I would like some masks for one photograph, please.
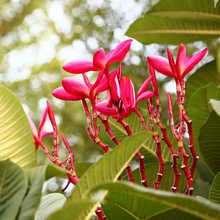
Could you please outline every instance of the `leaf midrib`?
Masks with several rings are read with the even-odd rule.
[[[154,30],[150,29],[152,30],[138,31],[137,31],[129,33],[130,34],[134,35],[132,36],[147,34],[186,34],[184,35],[190,34],[205,35],[203,34],[210,35],[220,35],[220,31],[219,30],[215,31],[211,30],[202,30],[194,29],[196,30],[184,29],[175,30],[173,29],[166,29]]]
[[[172,16],[178,14],[177,18],[178,17],[181,17],[182,14],[185,18],[187,16],[191,17],[190,16],[206,18],[208,17],[209,18],[215,18],[220,19],[220,15],[211,13],[198,12],[192,11],[188,11],[172,10],[168,10],[164,11],[150,12],[149,11],[148,15],[153,16],[166,17],[166,16],[174,18],[176,16]]]

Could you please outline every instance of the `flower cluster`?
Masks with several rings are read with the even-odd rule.
[[[103,123],[105,130],[117,146],[119,143],[108,123],[108,117],[116,119],[126,131],[128,136],[133,134],[125,119],[133,113],[137,114],[141,121],[145,130],[151,133],[156,145],[156,153],[159,164],[159,170],[153,187],[158,190],[164,171],[165,165],[162,152],[159,135],[154,132],[156,125],[160,130],[162,135],[162,139],[168,147],[173,159],[174,182],[171,188],[173,192],[177,191],[180,174],[177,164],[178,157],[182,154],[182,164],[181,168],[184,172],[187,183],[187,188],[185,193],[191,195],[193,191],[192,180],[193,182],[194,172],[198,158],[194,148],[192,128],[192,122],[187,116],[184,108],[185,92],[185,83],[184,78],[205,55],[207,52],[207,48],[197,53],[192,57],[186,55],[186,48],[182,43],[177,56],[176,63],[169,49],[167,49],[168,59],[158,56],[150,56],[147,58],[150,77],[146,79],[135,96],[133,81],[127,76],[123,76],[121,63],[124,59],[129,50],[132,40],[126,40],[118,45],[117,47],[106,54],[102,47],[94,55],[92,61],[88,60],[74,60],[67,63],[63,66],[64,71],[74,74],[82,74],[83,80],[73,76],[62,79],[62,86],[53,91],[52,95],[57,98],[66,101],[77,101],[81,100],[88,123],[87,131],[92,141],[101,147],[106,154],[109,150],[109,147],[99,139],[99,132],[100,128],[97,123],[97,118]],[[77,184],[78,180],[75,171],[73,161],[74,157],[70,147],[66,138],[61,134],[62,139],[70,155],[64,162],[60,161],[58,153],[59,145],[58,133],[53,110],[48,102],[47,107],[44,112],[40,124],[39,133],[30,118],[29,119],[33,133],[36,149],[41,145],[45,151],[49,159],[63,168],[70,171],[67,175],[70,183]],[[178,150],[175,151],[173,145],[167,136],[166,129],[160,121],[161,112],[159,96],[155,71],[174,78],[176,83],[177,103],[179,110],[179,120],[177,125],[174,124],[172,101],[169,92],[167,95],[167,100],[170,119],[170,126],[174,136],[178,144]],[[149,186],[146,178],[145,169],[144,156],[138,151],[136,155],[139,161],[141,181],[145,188]],[[192,165],[188,168],[188,155],[183,146],[183,140],[186,130],[188,130],[190,143],[189,147],[192,157]],[[147,104],[147,109],[149,113],[149,120],[150,128],[147,127],[146,119],[143,117],[138,108],[138,104],[141,100],[145,100]],[[42,138],[47,135],[53,135],[54,139],[54,150],[51,156],[43,142]],[[43,132],[43,128],[48,113],[53,128],[53,132]],[[90,71],[98,71],[98,76],[94,83],[90,82],[88,75]],[[130,182],[133,184],[134,180],[130,166],[127,164],[126,169]],[[120,62],[118,69],[110,70],[112,63]],[[106,100],[101,100],[99,94],[105,91],[107,92]],[[147,90],[151,82],[154,91]],[[88,100],[91,104],[91,114],[87,104]]]

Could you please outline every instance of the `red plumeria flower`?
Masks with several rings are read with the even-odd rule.
[[[181,43],[179,50],[176,61],[176,67],[177,77],[180,82],[182,82],[185,75],[189,73],[192,69],[193,71],[194,66],[201,61],[207,52],[207,48],[197,53],[193,56],[186,56],[186,49],[184,45],[182,44]],[[172,68],[170,65],[169,60],[163,57],[159,56],[149,56],[147,59],[149,64],[156,70],[161,73],[167,76],[171,77],[175,77],[174,74],[176,74],[172,72]],[[168,52],[170,52],[169,49]]]
[[[94,102],[97,95],[102,92],[108,89],[108,80],[106,76],[102,74],[102,77],[100,81],[97,86],[94,84],[89,83],[85,82],[75,77],[68,77],[63,79],[62,82],[62,87],[55,89],[52,93],[53,96],[59,99],[69,101],[75,101],[85,99],[87,98],[91,100],[91,102]],[[112,80],[116,77],[117,73],[118,70],[114,70],[109,73],[110,77],[111,81]]]
[[[81,60],[74,60],[67,63],[63,66],[63,69],[67,72],[77,74],[81,73],[85,73],[89,71],[96,71],[101,70],[106,67],[109,68],[110,65],[115,62],[121,62],[125,57],[127,53],[130,48],[130,45],[132,41],[133,40],[129,39],[120,43],[116,48],[112,50],[106,55],[104,50],[105,49],[101,48],[95,53],[93,57],[93,61],[79,59]]]
[[[42,115],[42,117],[40,122],[39,131],[37,131],[37,129],[33,122],[30,118],[29,116],[28,119],[32,130],[33,138],[34,136],[35,147],[36,151],[38,148],[40,144],[41,146],[42,140],[42,138],[48,135],[52,135],[54,133],[52,132],[47,132],[43,131],[46,119],[48,112],[48,108],[47,106]]]
[[[117,102],[120,100],[122,101],[122,108],[121,106],[122,113],[122,117],[125,118],[129,116],[132,112],[136,110],[137,104],[140,100],[149,98],[153,96],[155,94],[151,91],[145,91],[148,87],[150,83],[151,79],[151,77],[146,80],[139,90],[135,98],[135,93],[133,84],[129,77],[121,77],[120,86],[117,77],[115,79],[113,83],[112,84],[112,99]],[[115,106],[109,107],[109,100],[106,100],[96,104],[96,107],[99,112],[107,116],[110,116],[117,119],[118,118],[118,114],[116,110]]]

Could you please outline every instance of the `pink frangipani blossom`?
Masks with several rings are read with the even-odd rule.
[[[27,116],[32,130],[33,138],[34,136],[35,147],[36,151],[38,148],[40,144],[41,146],[42,141],[42,138],[48,135],[52,135],[54,133],[52,132],[47,132],[43,131],[46,119],[48,112],[48,108],[47,106],[42,115],[42,117],[40,122],[39,131],[37,131],[37,129],[35,125],[29,116]]]
[[[120,100],[122,103],[121,109],[122,113],[122,117],[125,118],[129,116],[136,109],[137,105],[137,104],[140,100],[149,98],[153,96],[155,94],[151,91],[146,91],[151,81],[151,77],[150,77],[143,83],[135,98],[135,93],[133,84],[129,77],[126,76],[121,78],[120,85],[119,85],[118,80],[116,76],[115,81],[116,82],[112,84],[112,89],[114,92],[112,93],[113,97],[112,96],[113,100],[118,102]],[[115,106],[108,107],[109,105],[108,100],[106,100],[96,104],[96,107],[99,112],[107,116],[110,116],[114,118],[118,118],[118,114],[116,110]],[[119,89],[117,87],[119,86]]]
[[[63,79],[62,82],[62,87],[55,89],[52,93],[53,96],[59,99],[69,101],[75,101],[85,99],[87,98],[94,102],[96,96],[100,93],[108,89],[108,80],[106,76],[102,74],[102,77],[98,85],[96,86],[88,82],[83,82],[82,80],[75,77],[68,77]],[[112,80],[116,77],[117,73],[118,70],[114,70],[109,73],[110,77],[111,81]]]
[[[185,75],[189,73],[192,69],[193,71],[194,66],[201,61],[207,52],[207,48],[203,49],[202,51],[198,52],[191,57],[192,56],[186,56],[186,49],[184,45],[182,44],[181,43],[179,50],[176,61],[176,67],[177,77],[180,82],[182,82]],[[163,57],[159,56],[149,56],[147,59],[149,64],[156,70],[161,73],[165,75],[170,77],[174,77],[174,74],[170,65],[169,60]],[[169,49],[168,52],[170,52]]]
[[[67,72],[75,74],[84,73],[91,71],[96,71],[101,70],[106,67],[109,68],[110,65],[115,62],[121,62],[125,57],[130,47],[132,40],[133,39],[129,39],[120,43],[116,48],[112,50],[106,55],[104,50],[105,49],[101,48],[95,53],[93,57],[93,61],[80,59],[81,60],[74,60],[66,63],[63,67],[63,69]]]

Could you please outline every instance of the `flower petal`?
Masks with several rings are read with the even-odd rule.
[[[183,72],[182,76],[183,77],[193,69],[195,65],[201,61],[206,54],[207,52],[207,48],[205,48],[205,49],[197,53],[186,62],[184,74]]]
[[[136,96],[136,98],[142,94],[148,87],[151,81],[152,77],[151,75],[146,81],[145,79],[145,81],[141,87],[140,88]]]
[[[98,68],[93,66],[93,62],[88,60],[84,60],[80,59],[82,60],[74,60],[66,63],[63,67],[63,69],[67,72],[76,74],[83,73],[90,71],[96,71],[100,69]]]
[[[173,77],[172,71],[169,64],[168,60],[166,58],[159,56],[148,56],[147,60],[154,69],[159,72],[167,76],[172,77]]]
[[[101,69],[106,65],[106,57],[105,52],[103,48],[101,48],[94,54],[93,59],[93,66],[98,68]]]
[[[49,132],[45,132],[45,130],[42,134],[42,138],[49,135],[53,135],[54,133],[54,131]]]
[[[154,92],[150,91],[149,91],[142,93],[139,97],[138,95],[136,102],[137,100],[137,104],[140,100],[150,98],[154,95]]]
[[[42,138],[43,129],[45,124],[45,123],[48,112],[48,107],[46,107],[42,115],[40,123],[38,136],[41,141]]]
[[[63,87],[58,87],[60,88],[55,89],[52,93],[53,96],[61,100],[70,101],[77,101],[82,99],[81,95],[72,95],[66,92]]]
[[[112,82],[111,95],[113,100],[118,101],[119,101],[120,97],[120,88],[119,84],[118,79],[116,76],[115,78]]]
[[[107,79],[106,75],[103,75],[103,76],[98,85],[97,84],[96,96],[99,92],[100,93],[108,89],[109,85],[108,79]],[[111,71],[109,74],[111,83],[112,82],[113,82],[116,76],[118,71],[117,70],[113,70],[115,71]]]
[[[105,115],[108,116],[117,116],[117,114],[116,110],[114,106],[110,107],[107,107],[108,102],[107,101],[106,99],[105,101],[103,101],[99,103],[96,104],[96,108],[100,113]]]
[[[27,116],[27,117],[29,121],[29,123],[31,127],[32,133],[34,137],[35,140],[39,139],[38,138],[38,133],[37,129],[35,125],[29,116]]]
[[[181,77],[182,73],[184,72],[186,60],[186,49],[184,45],[182,44],[181,44],[179,49],[176,62],[177,72],[180,77]]]
[[[131,42],[134,40],[130,39],[125,41],[124,41],[119,44],[116,48],[112,50],[108,53],[106,58],[107,60],[108,65],[109,65],[114,62],[118,62],[122,61],[125,57],[130,48]]]
[[[129,77],[125,76],[127,77],[122,77],[120,84],[120,94],[122,102],[125,107],[125,111],[130,105],[130,107],[134,107],[135,105],[135,96],[134,87],[132,82]]]
[[[81,96],[81,99],[88,98],[89,98],[89,93],[90,91],[87,85],[81,80],[75,77],[67,77],[62,80],[62,85],[65,90],[72,95]]]

